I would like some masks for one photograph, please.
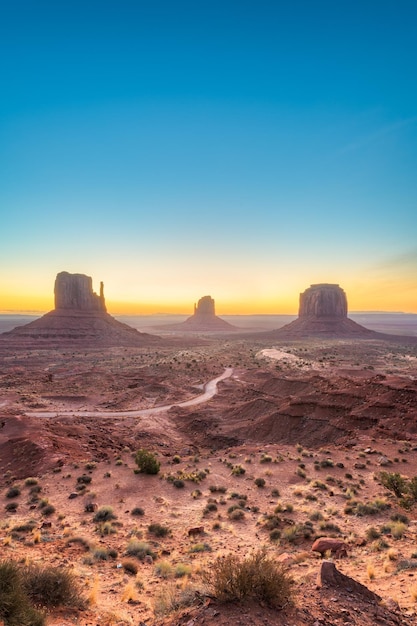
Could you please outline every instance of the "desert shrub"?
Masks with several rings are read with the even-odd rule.
[[[145,449],[141,449],[136,452],[135,461],[138,466],[140,472],[147,474],[154,475],[159,473],[160,467],[160,463],[157,459],[155,455],[151,452]]]
[[[323,516],[321,512],[319,511],[315,511],[310,514],[309,519],[312,521],[319,521],[323,520]]]
[[[266,516],[266,520],[264,524],[264,527],[268,530],[273,530],[281,526],[282,524],[282,520],[278,515],[274,514],[270,514]]]
[[[28,486],[37,485],[38,483],[38,479],[34,477],[29,477],[25,479],[25,485]]]
[[[86,485],[91,483],[92,479],[93,478],[89,475],[87,475],[83,474],[77,478],[77,483],[79,484]]]
[[[148,530],[149,532],[157,537],[164,537],[171,533],[171,532],[170,528],[161,524],[157,523],[153,523],[148,526]]]
[[[277,608],[283,607],[291,598],[292,592],[291,588],[292,580],[283,568],[267,556],[265,551],[261,550],[244,559],[232,554],[224,557],[218,557],[204,576],[205,580],[211,587],[215,596],[222,601],[233,601],[256,600]]]
[[[234,465],[231,470],[231,474],[237,476],[245,474],[246,470],[240,465]]]
[[[365,534],[366,534],[366,539],[369,541],[371,541],[379,538],[380,537],[380,533],[375,527],[371,526],[369,527],[368,527]]]
[[[104,522],[113,520],[117,518],[118,517],[114,514],[112,506],[106,505],[101,507],[100,507],[96,512],[93,519],[95,522]]]
[[[214,493],[218,492],[219,493],[226,493],[228,487],[215,485],[210,485],[209,488],[210,492]]]
[[[262,454],[260,459],[260,463],[270,463],[272,462],[272,458],[270,455],[263,453]]]
[[[5,505],[5,510],[9,512],[13,512],[17,510],[18,506],[18,503],[16,502],[10,502]]]
[[[392,522],[400,522],[406,525],[410,524],[409,523],[409,519],[406,515],[397,512],[397,513],[392,514],[390,518]]]
[[[108,550],[105,548],[100,547],[98,548],[93,548],[92,553],[93,557],[97,560],[108,560],[109,556]]]
[[[405,479],[398,473],[393,473],[382,471],[379,475],[379,479],[382,485],[388,490],[393,492],[396,497],[400,498],[407,490],[407,483]]]
[[[331,532],[340,533],[341,531],[340,527],[337,525],[331,522],[326,521],[322,521],[319,525],[320,532],[321,531],[327,531]]]
[[[21,493],[20,488],[17,486],[11,486],[7,491],[5,495],[6,495],[6,498],[13,498],[18,497]]]
[[[352,500],[345,508],[344,511],[347,514],[352,514],[360,517],[370,515],[377,515],[382,511],[388,509],[391,505],[383,500],[375,499],[374,501],[367,503]]]
[[[48,504],[42,508],[42,515],[47,516],[48,516],[52,515],[55,511],[56,510],[54,506],[52,504]]]
[[[173,456],[172,461],[173,463],[178,464],[181,462],[181,458],[178,454]]]
[[[216,504],[211,502],[204,507],[203,512],[203,517],[211,512],[214,512],[218,510],[218,508]]]
[[[81,608],[84,604],[79,583],[74,574],[68,570],[61,568],[49,566],[44,566],[36,564],[31,564],[22,568],[23,587],[26,593],[34,605],[46,607],[68,606]]]
[[[265,479],[264,479],[260,477],[255,479],[254,482],[257,487],[262,488],[264,487],[266,483]]]
[[[129,574],[136,575],[138,571],[138,567],[136,563],[134,561],[127,559],[123,559],[121,563],[123,568],[125,572]]]
[[[97,529],[100,535],[101,536],[105,536],[109,535],[114,534],[117,532],[115,527],[113,526],[111,521],[107,521],[105,522],[99,522],[98,525]]]
[[[176,565],[174,574],[176,578],[181,578],[185,576],[190,576],[192,571],[191,565],[180,563]]]
[[[228,512],[229,519],[233,521],[237,521],[243,519],[245,516],[245,514],[244,510],[239,507],[233,510],[229,513]]]
[[[409,493],[413,500],[417,500],[417,475],[409,480],[407,487]]]
[[[131,515],[136,516],[143,516],[145,512],[143,508],[139,507],[134,507],[131,512]]]
[[[157,617],[163,616],[183,608],[192,606],[197,604],[201,604],[203,598],[201,589],[191,584],[183,585],[179,588],[174,582],[169,582],[164,586],[160,586],[154,600],[154,612]]]
[[[401,522],[397,521],[395,522],[390,522],[391,535],[396,539],[401,539],[403,536],[406,530],[406,525]]]
[[[320,462],[320,467],[324,468],[327,467],[333,467],[334,465],[334,463],[332,459],[325,459],[321,461]]]
[[[32,519],[30,520],[17,525],[12,528],[12,532],[31,532],[37,526],[37,522]]]
[[[185,487],[185,483],[183,480],[179,479],[174,479],[172,482],[173,486],[174,486],[177,488],[183,488]]]
[[[158,577],[166,579],[169,578],[173,577],[174,572],[172,566],[169,562],[164,560],[165,561],[159,561],[155,566],[155,573]]]
[[[278,528],[275,529],[271,531],[269,536],[270,540],[274,542],[279,540],[281,536],[281,532]]]
[[[44,615],[31,606],[30,602],[22,583],[22,575],[21,568],[13,561],[2,561],[0,564],[0,618],[6,626],[44,626],[45,622]]]
[[[191,553],[198,553],[207,551],[210,552],[213,550],[209,544],[203,542],[199,542],[190,546],[189,551]]]
[[[131,539],[128,544],[126,550],[126,554],[129,556],[134,556],[140,560],[144,560],[146,556],[150,556],[155,559],[155,554],[152,550],[151,546],[146,542],[139,541],[135,539]]]

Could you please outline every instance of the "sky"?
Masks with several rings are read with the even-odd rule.
[[[117,0],[15,0],[1,5],[0,35],[0,311],[47,311],[53,308],[53,289],[56,273],[64,271],[91,275],[96,292],[103,280],[107,307],[112,314],[192,313],[194,302],[206,294],[215,298],[217,314],[296,314],[299,294],[314,282],[339,283],[347,293],[349,310],[417,312],[417,3],[413,0],[256,0]]]

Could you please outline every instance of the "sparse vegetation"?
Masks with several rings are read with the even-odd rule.
[[[136,452],[135,461],[138,466],[139,471],[144,474],[155,475],[159,473],[160,467],[160,463],[156,457],[155,454],[145,449],[141,449]]]
[[[291,588],[292,580],[283,568],[266,555],[265,551],[259,551],[244,559],[232,554],[224,557],[218,557],[204,576],[205,580],[211,587],[215,596],[222,601],[242,601],[252,599],[280,609],[291,600],[292,592]]]

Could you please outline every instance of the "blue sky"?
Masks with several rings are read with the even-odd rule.
[[[1,91],[0,106],[0,263],[0,310],[47,310],[52,308],[54,275],[61,270],[90,274],[96,287],[103,279],[110,312],[188,312],[196,300],[209,292],[215,299],[217,312],[295,313],[300,292],[313,282],[337,282],[347,291],[350,309],[417,311],[417,44],[415,34],[416,2],[301,2],[142,2],[16,1],[3,8],[0,26]]]

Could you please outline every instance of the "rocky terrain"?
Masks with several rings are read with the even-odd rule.
[[[399,497],[381,482],[381,472],[401,476],[407,486],[417,474],[416,442],[417,346],[380,340],[317,339],[271,342],[267,337],[225,340],[207,336],[193,344],[82,348],[10,348],[10,342],[0,343],[0,452],[2,516],[0,527],[3,559],[63,566],[74,572],[88,603],[84,608],[57,608],[50,611],[47,623],[53,626],[131,625],[264,624],[298,625],[413,625],[417,619],[417,506],[406,491]],[[278,610],[258,602],[224,603],[215,597],[203,578],[217,557],[233,553],[243,558],[262,546],[273,560],[282,564],[293,580],[293,600]],[[158,475],[136,474],[135,452],[142,447],[152,452],[161,464]],[[207,402],[187,407],[178,405],[203,393],[205,383],[221,374],[230,367],[233,374],[217,384],[217,393]],[[343,542],[347,552],[313,552],[314,540],[321,537]],[[96,514],[105,507],[111,507],[112,518],[104,521]],[[167,529],[164,535],[155,534],[155,524]],[[335,564],[336,570],[322,567],[323,562]],[[160,406],[172,407],[158,412],[148,412]]]

